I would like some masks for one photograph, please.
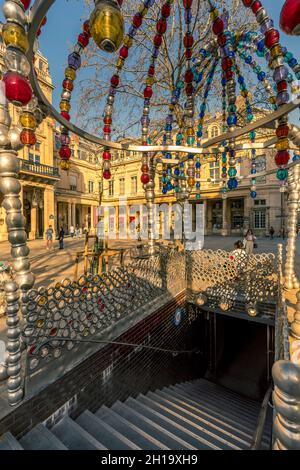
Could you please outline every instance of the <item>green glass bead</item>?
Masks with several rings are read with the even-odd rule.
[[[250,139],[255,139],[256,135],[256,132],[255,131],[251,131],[249,134]]]
[[[178,80],[177,87],[177,88],[182,89],[184,88],[184,83],[181,79],[179,82]]]
[[[228,173],[229,177],[233,177],[236,176],[237,172],[238,171],[234,168],[229,168]]]
[[[276,175],[279,180],[282,181],[286,179],[288,175],[288,170],[283,168],[282,168],[278,170]]]
[[[247,121],[250,122],[252,121],[254,116],[252,115],[254,114],[248,114],[247,117]]]
[[[222,163],[227,163],[227,157],[222,157]]]
[[[196,195],[196,199],[200,199],[201,197],[201,196],[198,192]]]
[[[187,144],[189,144],[189,145],[194,143],[195,139],[195,137],[193,136],[188,136],[187,139]]]

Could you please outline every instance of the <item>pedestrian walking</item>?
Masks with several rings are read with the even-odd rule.
[[[49,225],[49,226],[46,232],[46,249],[48,250],[52,247],[53,241],[53,236],[54,232],[52,226],[53,225]]]
[[[63,227],[60,227],[59,234],[59,248],[61,251],[64,247],[64,237],[65,233]]]
[[[72,239],[74,237],[75,231],[73,224],[72,226],[71,224],[69,232]]]
[[[274,235],[275,231],[273,227],[271,226],[269,230],[270,238],[273,239],[274,237]]]
[[[78,238],[80,233],[79,227],[78,223],[76,226],[75,233],[75,237]]]
[[[240,240],[238,240],[238,241],[234,243],[234,249],[231,253],[230,255],[230,259],[235,262],[238,274],[246,269],[248,260],[248,256],[244,248],[244,243]]]
[[[247,254],[251,254],[253,253],[254,243],[256,239],[256,238],[251,229],[249,229],[246,234],[244,240],[244,242],[245,250]]]

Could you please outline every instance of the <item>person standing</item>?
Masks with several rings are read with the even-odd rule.
[[[60,250],[64,248],[64,237],[65,233],[63,227],[60,227],[59,234],[59,248]]]
[[[70,228],[70,235],[72,239],[74,236],[75,230],[73,225],[71,225]]]
[[[52,247],[53,241],[53,236],[54,232],[52,226],[53,225],[49,225],[49,226],[46,232],[46,249],[48,250]]]
[[[253,253],[254,243],[256,239],[256,238],[251,229],[250,229],[246,232],[244,243],[245,241],[245,250],[247,254],[251,254]]]
[[[270,238],[273,239],[274,237],[274,235],[275,231],[273,227],[271,226],[269,230]]]

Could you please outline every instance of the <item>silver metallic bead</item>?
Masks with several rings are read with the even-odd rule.
[[[285,64],[284,59],[281,55],[280,57],[278,57],[272,61],[272,67],[275,68],[279,67]]]
[[[234,167],[235,167],[237,162],[236,159],[232,158],[230,159],[229,160],[229,166]]]
[[[143,110],[143,114],[145,115],[149,115],[150,109],[150,107],[148,106],[144,106]]]
[[[148,134],[148,132],[149,128],[147,126],[143,126],[142,129],[142,133],[144,134]]]
[[[111,105],[106,105],[104,109],[104,114],[108,116],[111,116],[113,109]]]
[[[1,104],[0,105],[0,124],[2,124],[8,127],[11,125],[11,118],[7,108]]]
[[[61,94],[61,97],[63,100],[70,101],[71,97],[71,92],[67,90],[63,90]]]
[[[113,104],[114,102],[114,96],[110,95],[109,95],[107,99],[107,103],[109,104]]]
[[[20,5],[23,5],[19,2],[9,1],[5,1],[3,7],[3,13],[6,19],[10,21],[12,21],[21,25],[22,26],[24,26],[26,22],[26,18],[24,8]]]
[[[106,170],[110,170],[111,164],[110,166],[110,162],[105,160],[103,163],[103,168],[104,172]]]
[[[27,77],[29,75],[30,71],[30,65],[28,60],[24,53],[17,49],[6,49],[6,51],[4,55],[4,62],[5,66],[8,70],[20,73],[25,76]]]
[[[265,9],[264,8],[260,8],[257,12],[256,14],[256,18],[259,24],[260,24],[265,21],[269,18],[267,13]]]
[[[8,148],[10,144],[10,140],[8,134],[8,129],[6,125],[0,124],[0,147],[4,148]]]
[[[33,113],[38,104],[38,101],[36,97],[34,95],[31,100],[27,105],[22,107],[22,110],[27,112],[31,112]]]

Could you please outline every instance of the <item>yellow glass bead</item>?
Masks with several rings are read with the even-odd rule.
[[[90,17],[90,32],[95,42],[99,48],[107,52],[115,52],[120,46],[122,42],[124,34],[124,22],[122,14],[119,8],[112,3],[100,2],[96,8],[95,8]]]
[[[292,85],[291,87],[291,91],[293,94],[297,94],[299,91],[299,86],[296,85]]]
[[[60,168],[63,170],[68,171],[70,169],[71,165],[71,163],[70,162],[65,160],[61,160],[60,163]]]
[[[276,97],[275,96],[271,96],[269,99],[269,102],[272,104],[276,104]]]
[[[210,16],[212,20],[214,20],[218,18],[219,17],[219,13],[217,9],[215,8],[214,10],[210,12]]]
[[[140,15],[144,17],[146,14],[148,10],[148,8],[143,5],[140,6],[138,12],[139,10]]]
[[[121,69],[123,67],[125,60],[123,58],[119,57],[117,61],[117,63],[116,67],[119,69]]]
[[[281,47],[280,45],[276,45],[270,50],[271,58],[274,59],[281,55],[282,51]]]
[[[20,118],[20,122],[23,128],[31,129],[35,129],[36,127],[36,120],[35,116],[31,113],[27,112],[25,112],[21,114]]]
[[[285,150],[289,148],[289,140],[285,138],[283,139],[278,140],[278,141],[275,146],[276,146],[277,151],[278,150]]]
[[[130,36],[126,35],[123,42],[126,47],[130,48],[132,45],[133,44],[133,40]]]
[[[42,320],[38,320],[36,324],[38,328],[42,328],[44,325],[44,320],[40,319]]]
[[[69,102],[65,100],[62,100],[60,103],[60,110],[62,111],[69,112],[71,108],[71,106]]]
[[[195,178],[191,177],[188,177],[187,180],[188,186],[193,187],[195,184]]]
[[[2,34],[3,40],[6,46],[12,46],[17,48],[21,50],[26,53],[29,47],[27,35],[23,27],[17,24],[13,23],[7,23],[3,25]]]
[[[146,82],[147,85],[149,86],[153,85],[154,81],[154,77],[152,75],[151,77],[147,77]]]
[[[194,129],[192,128],[188,128],[186,132],[188,136],[194,135]]]
[[[65,76],[66,78],[72,80],[73,82],[76,78],[76,72],[73,68],[69,67],[68,66],[65,70]]]
[[[243,97],[247,97],[249,93],[248,92],[247,90],[243,90],[242,89],[241,94]]]

